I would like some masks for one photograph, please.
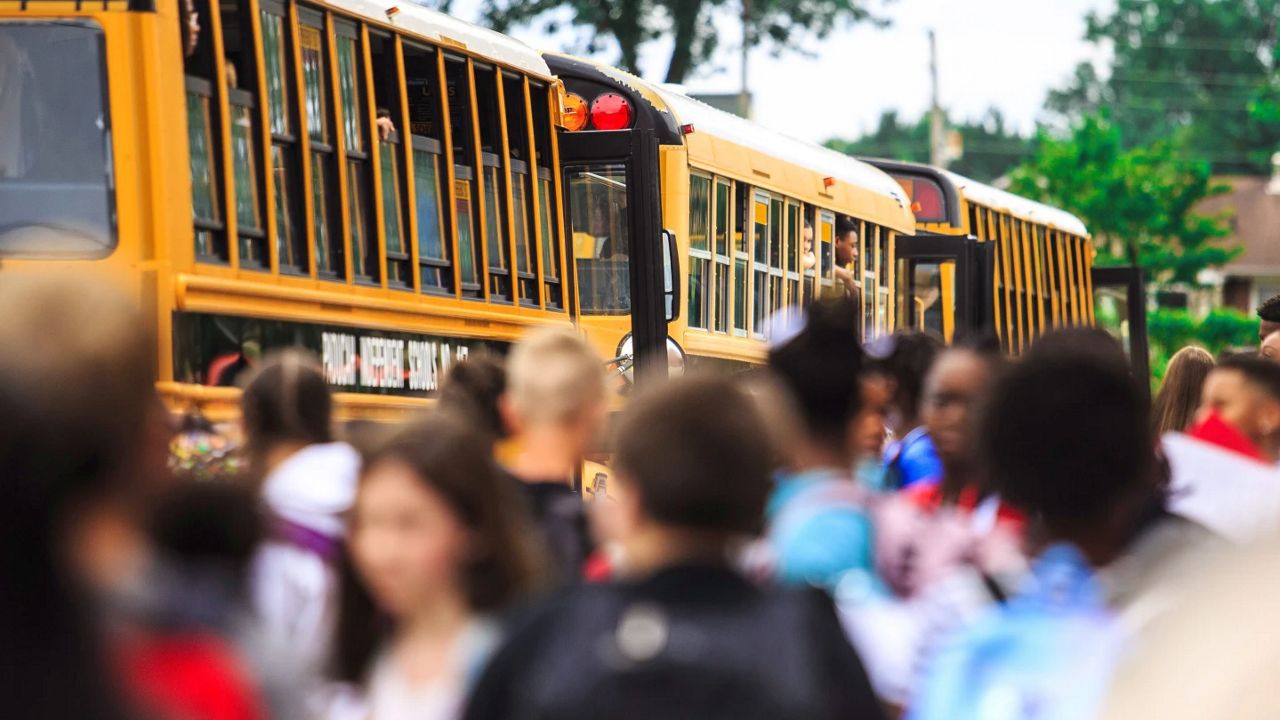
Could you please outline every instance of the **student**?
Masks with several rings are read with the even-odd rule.
[[[508,438],[510,434],[502,417],[501,400],[507,385],[505,365],[501,357],[487,353],[472,355],[452,366],[439,389],[437,407],[465,420],[470,426],[490,439],[491,443],[500,443]]]
[[[852,471],[856,458],[851,440],[857,429],[861,407],[860,386],[862,354],[857,333],[858,305],[847,297],[809,305],[805,329],[784,345],[769,352],[769,369],[792,399],[800,421],[799,431],[767,508],[768,542],[774,553],[778,580],[793,584],[810,584],[832,589],[850,573],[869,576],[872,567],[871,526],[866,510],[867,492],[853,480]]]
[[[867,350],[873,361],[872,366],[888,379],[892,396],[888,425],[895,439],[886,447],[884,459],[887,475],[886,485],[894,489],[907,487],[940,476],[941,466],[920,416],[924,378],[943,345],[933,336],[917,331],[901,331],[889,336],[877,339],[868,344]]]
[[[1256,312],[1259,319],[1259,341],[1263,342],[1270,335],[1280,330],[1280,293],[1269,298],[1260,305]]]
[[[1004,367],[998,346],[962,345],[944,350],[930,370],[924,386],[923,420],[943,468],[940,476],[905,489],[881,507],[877,514],[876,558],[880,575],[898,595],[909,598],[959,564],[970,563],[991,579],[1020,572],[1023,565],[1020,546],[1026,519],[990,492],[980,467],[975,426],[990,389]]]
[[[154,392],[155,346],[133,302],[107,285],[60,273],[55,278],[9,277],[0,286],[0,348],[0,560],[0,717],[117,719],[128,717],[127,709],[158,720],[205,718],[250,720],[262,717],[257,699],[231,648],[213,638],[195,640],[139,622],[133,611],[137,595],[149,591],[152,550],[144,525],[166,483],[167,414]]]
[[[320,367],[313,357],[295,349],[269,356],[249,379],[241,398],[242,418],[250,477],[255,480],[268,514],[269,534],[253,563],[253,601],[267,631],[276,644],[293,649],[301,665],[316,671],[325,653],[334,618],[335,565],[345,533],[345,514],[352,505],[359,466],[359,455],[350,445],[333,440],[331,398]]]
[[[1232,356],[1221,361],[1207,376],[1197,423],[1185,434],[1169,434],[1161,443],[1172,469],[1171,491],[1173,511],[1202,524],[1223,537],[1236,542],[1246,542],[1280,530],[1280,471],[1275,467],[1280,454],[1280,365],[1256,356]]]
[[[387,108],[379,107],[376,112],[376,120],[375,125],[377,129],[380,142],[385,142],[391,139],[396,133],[396,128],[390,112]]]
[[[1203,349],[1192,345],[1179,350],[1170,360],[1162,383],[1153,405],[1153,425],[1157,439],[1170,432],[1185,432],[1193,422],[1200,403],[1203,385],[1214,365],[1213,356]]]
[[[1280,362],[1280,331],[1276,331],[1271,333],[1264,338],[1260,347],[1260,352],[1261,356],[1273,362]]]
[[[459,715],[466,692],[483,668],[499,638],[498,614],[537,588],[542,562],[538,545],[527,541],[528,525],[517,489],[500,476],[484,437],[448,415],[438,415],[405,427],[369,454],[361,476],[350,536],[350,558],[360,582],[346,576],[336,649],[338,678],[361,688],[363,715],[381,720],[448,719]]]
[[[609,585],[582,585],[538,610],[514,632],[471,695],[467,720],[604,717],[614,719],[879,718],[880,711],[855,652],[845,643],[829,599],[812,589],[771,589],[754,586],[731,568],[738,547],[761,529],[770,458],[766,432],[749,399],[724,379],[679,379],[633,401],[619,425],[616,469],[610,492],[616,506],[616,537],[625,550],[627,581]]]
[[[858,242],[857,222],[842,215],[836,227],[836,236],[834,242],[835,265],[834,269],[835,277],[841,284],[846,294],[851,295],[858,294],[859,284],[855,276]]]
[[[860,384],[862,407],[857,423],[853,441],[856,451],[855,476],[861,485],[875,492],[886,491],[887,474],[882,460],[887,440],[887,426],[891,403],[890,383],[887,377],[875,370],[863,373]]]
[[[583,563],[592,550],[581,498],[574,486],[574,478],[601,431],[606,415],[606,393],[604,364],[586,342],[572,331],[563,329],[543,329],[532,332],[513,349],[507,361],[508,377],[502,404],[505,425],[512,430],[515,450],[507,469],[522,483],[524,494],[551,557],[552,573],[557,583],[566,584],[580,579]]]
[[[992,704],[1009,697],[1022,714],[1032,707],[1040,717],[1093,717],[1120,649],[1120,631],[1097,571],[1121,557],[1137,536],[1154,500],[1155,459],[1144,393],[1121,361],[1092,352],[1037,352],[1033,350],[996,383],[979,428],[979,449],[995,490],[1037,519],[1040,545],[1024,590],[944,645],[930,663],[920,691],[907,716],[916,719],[990,716]]]

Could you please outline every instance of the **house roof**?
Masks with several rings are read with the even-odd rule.
[[[1202,202],[1196,207],[1199,212],[1211,215],[1225,211],[1232,211],[1230,219],[1231,235],[1224,239],[1224,243],[1241,246],[1243,252],[1224,267],[1224,274],[1241,276],[1280,275],[1280,194],[1268,194],[1267,187],[1271,178],[1264,176],[1229,176],[1216,179],[1232,186],[1230,191]]]

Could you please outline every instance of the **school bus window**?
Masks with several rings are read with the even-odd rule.
[[[454,211],[457,223],[459,261],[463,294],[479,298],[481,291],[479,232],[477,224],[478,210],[476,201],[477,175],[474,163],[475,148],[472,125],[470,84],[466,59],[446,55],[445,67],[451,135],[450,140],[454,151],[455,201]]]
[[[253,96],[248,93],[238,90],[229,90],[228,97],[231,105],[232,121],[232,147],[237,225],[239,237],[239,262],[241,267],[265,269],[269,261],[266,255],[265,233],[262,226],[257,169]]]
[[[191,163],[190,171],[192,191],[195,257],[202,262],[227,262],[229,258],[221,205],[222,192],[221,153],[221,124],[215,92],[213,61],[214,54],[210,31],[191,33],[190,15],[179,13],[184,39],[184,62],[188,141]],[[202,0],[189,7],[198,18],[208,18],[208,1]],[[0,123],[8,127],[19,127],[16,122],[0,117]],[[17,66],[16,59],[11,59],[9,64]],[[11,137],[21,137],[16,132]]]
[[[873,228],[876,236],[877,260],[878,268],[876,292],[877,323],[876,327],[879,332],[886,332],[889,327],[889,312],[891,305],[889,282],[890,274],[890,232],[887,227],[868,225],[868,229]]]
[[[732,272],[732,262],[729,252],[729,237],[731,226],[731,212],[730,199],[733,189],[728,181],[717,179],[715,186],[715,224],[714,228],[715,282],[713,295],[714,303],[714,329],[718,332],[728,332],[729,326],[730,287]]]
[[[812,206],[805,205],[802,210],[801,249],[800,260],[803,278],[803,292],[805,297],[811,299],[815,297],[818,259],[815,245],[816,237],[815,221],[816,217]]]
[[[403,152],[398,120],[402,118],[395,45],[391,37],[380,33],[370,32],[369,39],[376,118],[374,140],[378,147],[388,287],[412,289],[413,281],[404,220],[401,163]]]
[[[266,103],[266,116],[271,136],[270,169],[271,185],[275,194],[275,251],[281,273],[311,273],[307,252],[307,239],[301,220],[301,199],[297,189],[302,187],[301,162],[298,158],[298,138],[294,128],[291,78],[293,71],[292,54],[288,23],[285,19],[284,5],[262,0],[260,18],[262,33],[262,70],[267,82],[261,97]]]
[[[710,294],[708,290],[711,273],[710,222],[711,202],[711,179],[697,174],[690,176],[689,203],[689,269],[688,292],[688,323],[690,327],[706,329],[708,325],[707,320]]]
[[[786,246],[784,232],[784,204],[782,200],[777,198],[771,198],[769,210],[770,244],[769,272],[770,280],[769,307],[770,311],[777,311],[782,307],[785,297],[785,262]]]
[[[319,13],[300,8],[299,41],[303,80],[303,98],[305,102],[307,138],[309,142],[312,210],[311,225],[317,274],[323,278],[345,278],[345,255],[339,211],[335,144],[332,131],[331,107],[327,100],[331,83],[323,16]],[[285,143],[273,141],[273,161],[277,166],[277,217],[287,217],[286,188],[287,155],[292,152],[292,148],[285,149]],[[282,226],[280,238],[283,246],[284,230]],[[287,264],[282,253],[281,266]]]
[[[624,314],[630,311],[630,286],[627,193],[627,170],[625,165],[604,164],[566,167],[580,308],[583,315],[611,315]]]
[[[750,215],[747,202],[748,188],[744,183],[734,183],[735,228],[733,241],[734,259],[734,311],[733,326],[735,334],[745,335],[747,330],[748,304],[748,278],[750,258],[747,246],[747,227]]]
[[[801,250],[800,243],[799,206],[793,202],[787,202],[786,241],[787,245],[786,258],[786,304],[797,307],[801,304],[800,289],[799,259]]]
[[[479,123],[483,172],[484,213],[490,299],[496,301],[510,301],[512,294],[508,260],[509,250],[509,236],[506,218],[506,182],[501,160],[502,153],[499,110],[497,99],[496,69],[480,63],[473,63],[476,97],[476,105]]]
[[[191,156],[191,175],[196,257],[201,260],[226,261],[228,257],[225,236],[221,216],[217,177],[217,135],[213,105],[213,92],[211,83],[203,79],[186,76],[188,139]]]
[[[348,217],[347,224],[350,237],[352,267],[357,281],[380,283],[380,263],[376,232],[373,224],[374,216],[369,212],[371,164],[369,160],[364,95],[364,64],[356,27],[352,24],[335,21],[338,75],[347,178]]]
[[[537,212],[542,243],[545,300],[548,308],[563,308],[563,293],[561,281],[561,245],[560,220],[556,207],[553,191],[553,157],[551,143],[550,109],[555,100],[550,88],[539,83],[529,82],[531,115],[533,119],[538,195]]]
[[[425,293],[453,294],[453,278],[450,247],[447,238],[443,177],[444,149],[441,141],[442,125],[440,120],[442,96],[439,92],[438,60],[434,49],[407,43],[403,47],[414,185],[414,208],[417,230],[421,290]]]
[[[756,193],[752,205],[752,293],[753,297],[752,332],[755,336],[763,333],[765,319],[768,315],[769,289],[769,197],[762,193]]]
[[[835,232],[835,215],[829,211],[823,210],[818,213],[819,261],[819,271],[822,287],[830,287],[834,281],[833,269],[834,265],[834,255],[833,244]]]
[[[530,171],[530,130],[524,88],[524,78],[505,71],[502,76],[504,102],[506,113],[509,159],[511,174],[512,220],[514,231],[515,261],[521,304],[538,306],[540,296],[534,260],[536,251],[534,244],[535,238],[533,208],[530,202],[532,175]]]
[[[100,258],[115,246],[109,116],[107,99],[105,39],[101,27],[67,21],[56,23],[6,23],[0,26],[0,217],[0,247],[17,256],[26,253]],[[76,227],[80,232],[56,232],[55,227]]]

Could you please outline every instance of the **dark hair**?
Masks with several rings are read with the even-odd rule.
[[[147,491],[146,436],[161,411],[154,394],[154,347],[133,304],[105,284],[59,274],[57,278],[8,277],[0,285],[0,348],[0,513],[0,691],[5,716],[110,718],[123,716],[122,704],[114,688],[83,580],[68,562],[65,542],[78,513],[108,498],[133,503]]]
[[[1215,370],[1234,371],[1241,373],[1249,384],[1262,391],[1274,401],[1280,401],[1280,365],[1273,361],[1260,357],[1256,353],[1231,355],[1220,360]]]
[[[1276,294],[1264,301],[1257,309],[1256,314],[1261,320],[1271,322],[1280,323],[1280,294]]]
[[[764,507],[770,486],[769,470],[771,457],[767,431],[751,400],[728,380],[720,378],[686,378],[665,383],[634,400],[616,428],[617,445],[615,459],[618,473],[636,486],[644,512],[652,519],[667,526],[729,533],[756,534],[762,529]]]
[[[857,221],[849,217],[841,215],[837,219],[835,231],[836,237],[841,237],[851,232],[855,232],[859,229]]]
[[[1170,432],[1180,432],[1186,430],[1192,421],[1200,405],[1203,385],[1209,373],[1214,367],[1214,359],[1208,351],[1194,346],[1187,346],[1175,353],[1168,364],[1162,384],[1153,404],[1152,419],[1154,434],[1158,437]]]
[[[894,390],[892,402],[908,425],[914,425],[918,419],[922,400],[925,377],[944,345],[934,335],[915,330],[896,332],[881,343],[889,345],[888,351],[872,365],[874,370],[884,374],[893,381]]]
[[[438,404],[441,409],[454,413],[494,440],[505,439],[509,434],[499,408],[499,401],[506,388],[506,378],[505,365],[501,357],[489,354],[472,355],[453,366],[439,389]]]
[[[264,520],[257,499],[251,490],[242,484],[216,481],[175,483],[162,497],[149,521],[149,533],[157,548],[172,560],[181,564],[216,566],[242,588],[252,556],[263,535]]]
[[[980,425],[979,448],[994,489],[1014,505],[1040,517],[1049,531],[1085,526],[1097,520],[1117,502],[1130,496],[1140,485],[1151,482],[1154,455],[1145,395],[1124,364],[1094,348],[1075,349],[1050,343],[1051,352],[1030,352],[996,383]]]
[[[401,462],[411,468],[420,482],[441,497],[463,525],[475,534],[474,552],[469,558],[463,585],[470,608],[486,613],[507,608],[541,586],[544,567],[540,543],[531,539],[535,536],[516,484],[502,475],[492,457],[489,443],[478,433],[448,414],[435,413],[399,429],[364,458],[363,477],[384,462]],[[392,626],[392,621],[378,612],[369,593],[352,569],[346,553],[340,566],[339,617],[335,647],[335,672],[340,679],[359,681],[369,669],[370,662]]]
[[[1045,334],[1035,340],[1028,351],[1028,354],[1087,354],[1101,361],[1122,367],[1128,372],[1129,362],[1124,348],[1117,339],[1104,329],[1096,327],[1079,326],[1060,329]]]
[[[803,330],[788,342],[769,353],[769,366],[775,375],[792,395],[809,436],[833,448],[845,448],[848,442],[848,424],[861,410],[860,377],[863,365],[863,356],[859,339],[861,318],[859,303],[849,298],[823,299],[807,308],[807,323]]]
[[[332,400],[321,369],[311,354],[297,349],[289,349],[270,354],[248,379],[241,400],[247,454],[252,467],[250,472],[261,481],[266,452],[279,443],[314,444],[332,442],[331,408]]]

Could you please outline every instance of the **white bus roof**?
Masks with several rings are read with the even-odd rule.
[[[971,201],[998,210],[1006,211],[1023,219],[1045,225],[1075,235],[1085,237],[1089,234],[1085,225],[1079,218],[1067,212],[1035,201],[1030,200],[943,169],[942,173]]]
[[[414,3],[410,0],[327,0],[329,6],[395,26],[447,47],[454,46],[504,65],[547,79],[551,78],[551,72],[539,53],[524,43],[503,34],[464,21]],[[399,11],[388,19],[387,10],[395,7]]]
[[[705,131],[742,146],[796,165],[801,165],[869,191],[894,197],[904,210],[909,212],[910,202],[903,188],[889,175],[871,165],[843,153],[772,130],[689,97],[671,86],[657,86],[657,92],[675,116],[678,125],[692,124],[697,132]]]

